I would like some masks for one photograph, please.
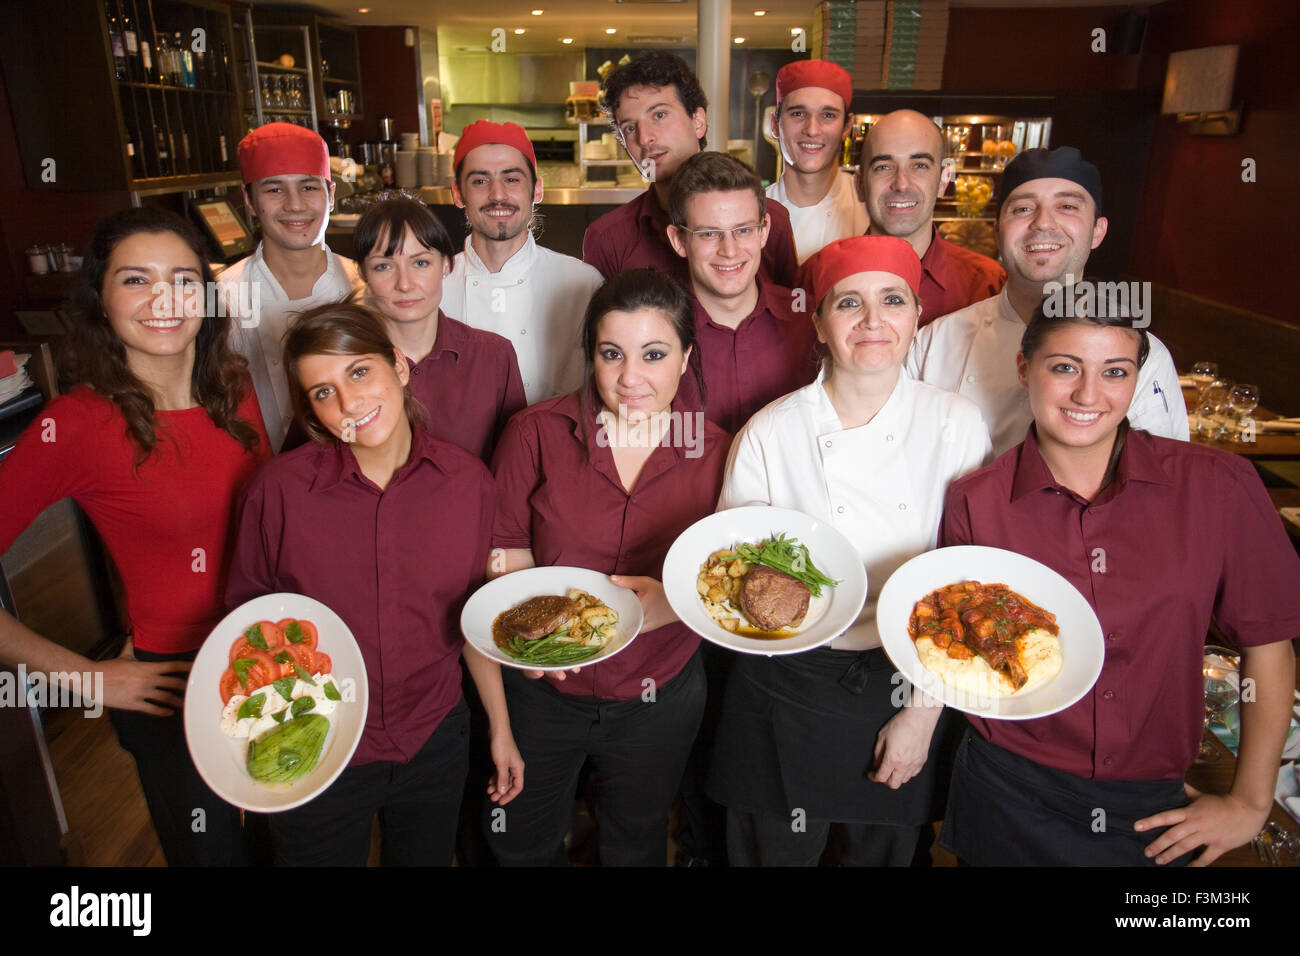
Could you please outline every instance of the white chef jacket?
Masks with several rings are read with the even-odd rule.
[[[906,368],[914,378],[966,396],[978,404],[992,436],[995,457],[1023,442],[1033,417],[1027,389],[1019,383],[1016,358],[1026,326],[1010,302],[1006,287],[998,294],[939,319],[919,330],[911,345]],[[1138,374],[1138,381],[1127,416],[1132,427],[1165,437],[1187,441],[1190,435],[1186,409],[1171,354],[1164,344],[1148,331],[1149,353]]]
[[[311,296],[291,300],[266,264],[263,255],[263,242],[252,254],[226,268],[217,279],[228,315],[236,316],[231,333],[231,346],[247,359],[263,419],[273,451],[279,453],[293,417],[286,374],[283,364],[283,337],[291,321],[300,312],[346,298],[352,291],[365,289],[354,260],[333,253],[326,245],[322,244],[326,257],[326,269],[314,284]],[[260,311],[255,326],[245,328],[245,323],[254,321],[238,306],[241,301],[246,305],[252,300],[249,294],[241,294],[236,286],[243,281],[259,283]]]
[[[784,177],[766,189],[767,196],[783,205],[789,213],[799,265],[832,241],[865,234],[869,225],[869,218],[865,206],[857,196],[852,174],[838,171],[827,194],[815,205],[804,207],[796,206],[787,196]]]
[[[604,278],[595,268],[577,259],[537,245],[531,233],[522,248],[506,262],[499,273],[490,272],[472,246],[473,235],[466,238],[464,251],[456,256],[450,275],[443,281],[442,313],[478,329],[494,332],[510,340],[515,349],[529,405],[576,389],[583,381],[584,363],[579,336],[587,305]]]
[[[794,509],[828,522],[852,542],[867,569],[868,593],[866,605],[854,624],[830,644],[831,648],[856,651],[881,646],[875,618],[877,598],[886,579],[907,560],[936,546],[946,490],[949,482],[981,466],[990,456],[989,434],[974,403],[960,396],[914,380],[902,372],[889,399],[868,424],[845,430],[824,389],[825,365],[815,382],[766,406],[752,417],[733,441],[718,510],[758,504]]]

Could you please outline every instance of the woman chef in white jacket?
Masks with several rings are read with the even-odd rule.
[[[709,781],[709,794],[728,808],[727,852],[733,865],[817,865],[833,822],[841,825],[841,863],[861,865],[908,865],[921,828],[929,819],[935,771],[929,756],[940,707],[894,705],[907,695],[881,647],[875,621],[875,601],[884,582],[901,563],[935,546],[947,483],[981,465],[992,452],[988,432],[976,406],[964,397],[918,382],[900,372],[920,317],[921,264],[908,242],[894,237],[859,236],[829,244],[804,265],[804,282],[818,306],[813,320],[828,355],[815,382],[763,408],[737,435],[730,456],[719,509],[762,503],[797,510],[828,521],[854,543],[866,567],[870,591],[858,621],[828,646],[788,657],[740,656],[730,678]]]

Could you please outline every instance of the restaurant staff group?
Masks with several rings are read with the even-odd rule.
[[[453,195],[471,227],[459,251],[428,207],[405,198],[371,204],[355,228],[355,263],[324,245],[334,191],[325,141],[296,124],[268,123],[238,144],[247,207],[262,230],[258,249],[214,278],[192,226],[157,208],[124,209],[100,223],[87,251],[61,370],[71,388],[50,403],[0,469],[0,552],[55,500],[73,497],[99,530],[125,582],[131,635],[120,657],[97,663],[120,744],[131,753],[169,865],[364,865],[379,812],[384,864],[561,865],[585,768],[593,771],[601,863],[663,866],[675,800],[677,864],[817,865],[836,826],[841,864],[902,865],[926,861],[936,819],[944,846],[966,864],[1203,864],[1252,838],[1265,822],[1291,707],[1300,564],[1257,476],[1245,460],[1188,443],[1187,419],[1169,349],[1124,316],[1046,314],[1045,287],[1080,275],[1107,232],[1100,172],[1071,147],[1025,150],[1005,168],[995,225],[1002,265],[944,240],[933,226],[934,204],[954,176],[938,126],[912,110],[886,114],[870,129],[856,178],[838,168],[853,90],[848,72],[822,60],[788,64],[775,80],[783,177],[765,191],[751,168],[707,147],[706,96],[680,57],[649,52],[612,71],[603,92],[611,123],[651,187],[587,228],[582,262],[537,245],[529,228],[544,187],[524,128],[479,120],[455,144]],[[179,714],[187,672],[200,644],[228,609],[273,591],[307,594],[336,610],[358,641],[370,681],[366,725],[350,765],[324,793],[294,811],[243,818],[208,789],[191,763]],[[1099,615],[1106,660],[1093,690],[1059,715],[1024,722],[970,719],[920,698],[901,708],[874,618],[880,585],[910,557],[953,543],[991,545],[1024,553],[1066,576]],[[665,554],[684,529],[716,510],[756,504],[796,509],[838,528],[858,550],[872,588],[860,617],[827,647],[783,657],[738,656],[702,640],[674,616],[661,583]],[[639,596],[645,625],[626,652],[568,673],[504,670],[464,643],[458,611],[484,580],[538,565],[598,570]],[[1211,620],[1240,647],[1257,699],[1242,705],[1241,749],[1230,793],[1210,796],[1183,788],[1202,728],[1201,648]],[[57,673],[91,670],[89,662],[0,613],[0,664]],[[159,307],[154,288],[218,281],[227,320]],[[707,423],[691,446],[635,440],[671,417],[701,412]],[[242,283],[260,283],[260,313],[238,315]]]

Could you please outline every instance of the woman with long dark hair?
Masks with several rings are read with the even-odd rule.
[[[313,440],[272,460],[250,483],[242,503],[227,600],[232,607],[263,594],[289,590],[318,599],[338,613],[357,639],[368,673],[369,709],[364,733],[348,767],[326,791],[304,806],[271,816],[269,827],[277,865],[364,865],[368,857],[373,819],[380,814],[385,865],[449,865],[468,758],[469,711],[462,696],[459,660],[463,656],[489,718],[495,776],[490,791],[499,804],[509,803],[523,784],[523,766],[511,734],[498,665],[464,644],[458,617],[465,598],[482,582],[496,503],[491,475],[476,455],[427,433],[408,391],[409,365],[387,336],[380,318],[362,306],[345,302],[309,309],[291,325],[284,344],[284,362],[297,422]]]
[[[612,583],[635,590],[646,613],[640,636],[617,656],[570,674],[505,671],[506,689],[518,743],[529,768],[529,787],[507,814],[505,829],[491,826],[487,837],[500,862],[507,865],[564,865],[564,842],[580,771],[589,758],[598,773],[599,853],[603,864],[664,866],[667,856],[667,818],[704,708],[705,684],[696,635],[673,615],[660,582],[666,552],[682,530],[713,511],[730,439],[726,433],[683,404],[677,390],[696,342],[689,298],[671,278],[643,268],[615,275],[595,292],[582,327],[587,383],[576,392],[531,406],[511,420],[493,458],[499,498],[490,577],[535,566],[575,566],[610,574]]]
[[[125,583],[129,636],[120,658],[94,663],[32,632],[8,614],[0,613],[0,662],[46,673],[97,672],[121,745],[133,755],[158,838],[169,865],[244,862],[237,810],[215,797],[198,776],[188,755],[179,710],[190,660],[224,612],[220,599],[229,555],[229,531],[235,494],[268,455],[268,444],[245,365],[227,346],[228,321],[204,314],[212,278],[199,237],[186,222],[163,210],[135,207],[110,216],[98,226],[87,251],[73,305],[74,326],[62,356],[62,375],[75,388],[51,402],[22,437],[0,471],[0,551],[6,550],[43,509],[68,496],[82,507],[104,540]]]

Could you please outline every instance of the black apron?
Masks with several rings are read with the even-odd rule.
[[[877,733],[899,711],[894,702],[904,695],[906,686],[883,651],[849,652],[822,648],[795,655],[772,657],[740,655],[730,676],[708,781],[708,793],[717,802],[738,810],[790,813],[801,808],[810,819],[913,827],[927,822],[935,779],[935,754],[939,733],[932,738],[931,755],[921,773],[897,790],[869,779]]]
[[[968,727],[957,753],[940,844],[966,863],[974,865],[1030,866],[1156,866],[1142,851],[1167,828],[1136,832],[1132,823],[1159,812],[1182,807],[1189,803],[1181,780],[1125,781],[1087,779],[1029,760],[988,742]],[[1197,852],[1193,850],[1165,866],[1186,866]]]

